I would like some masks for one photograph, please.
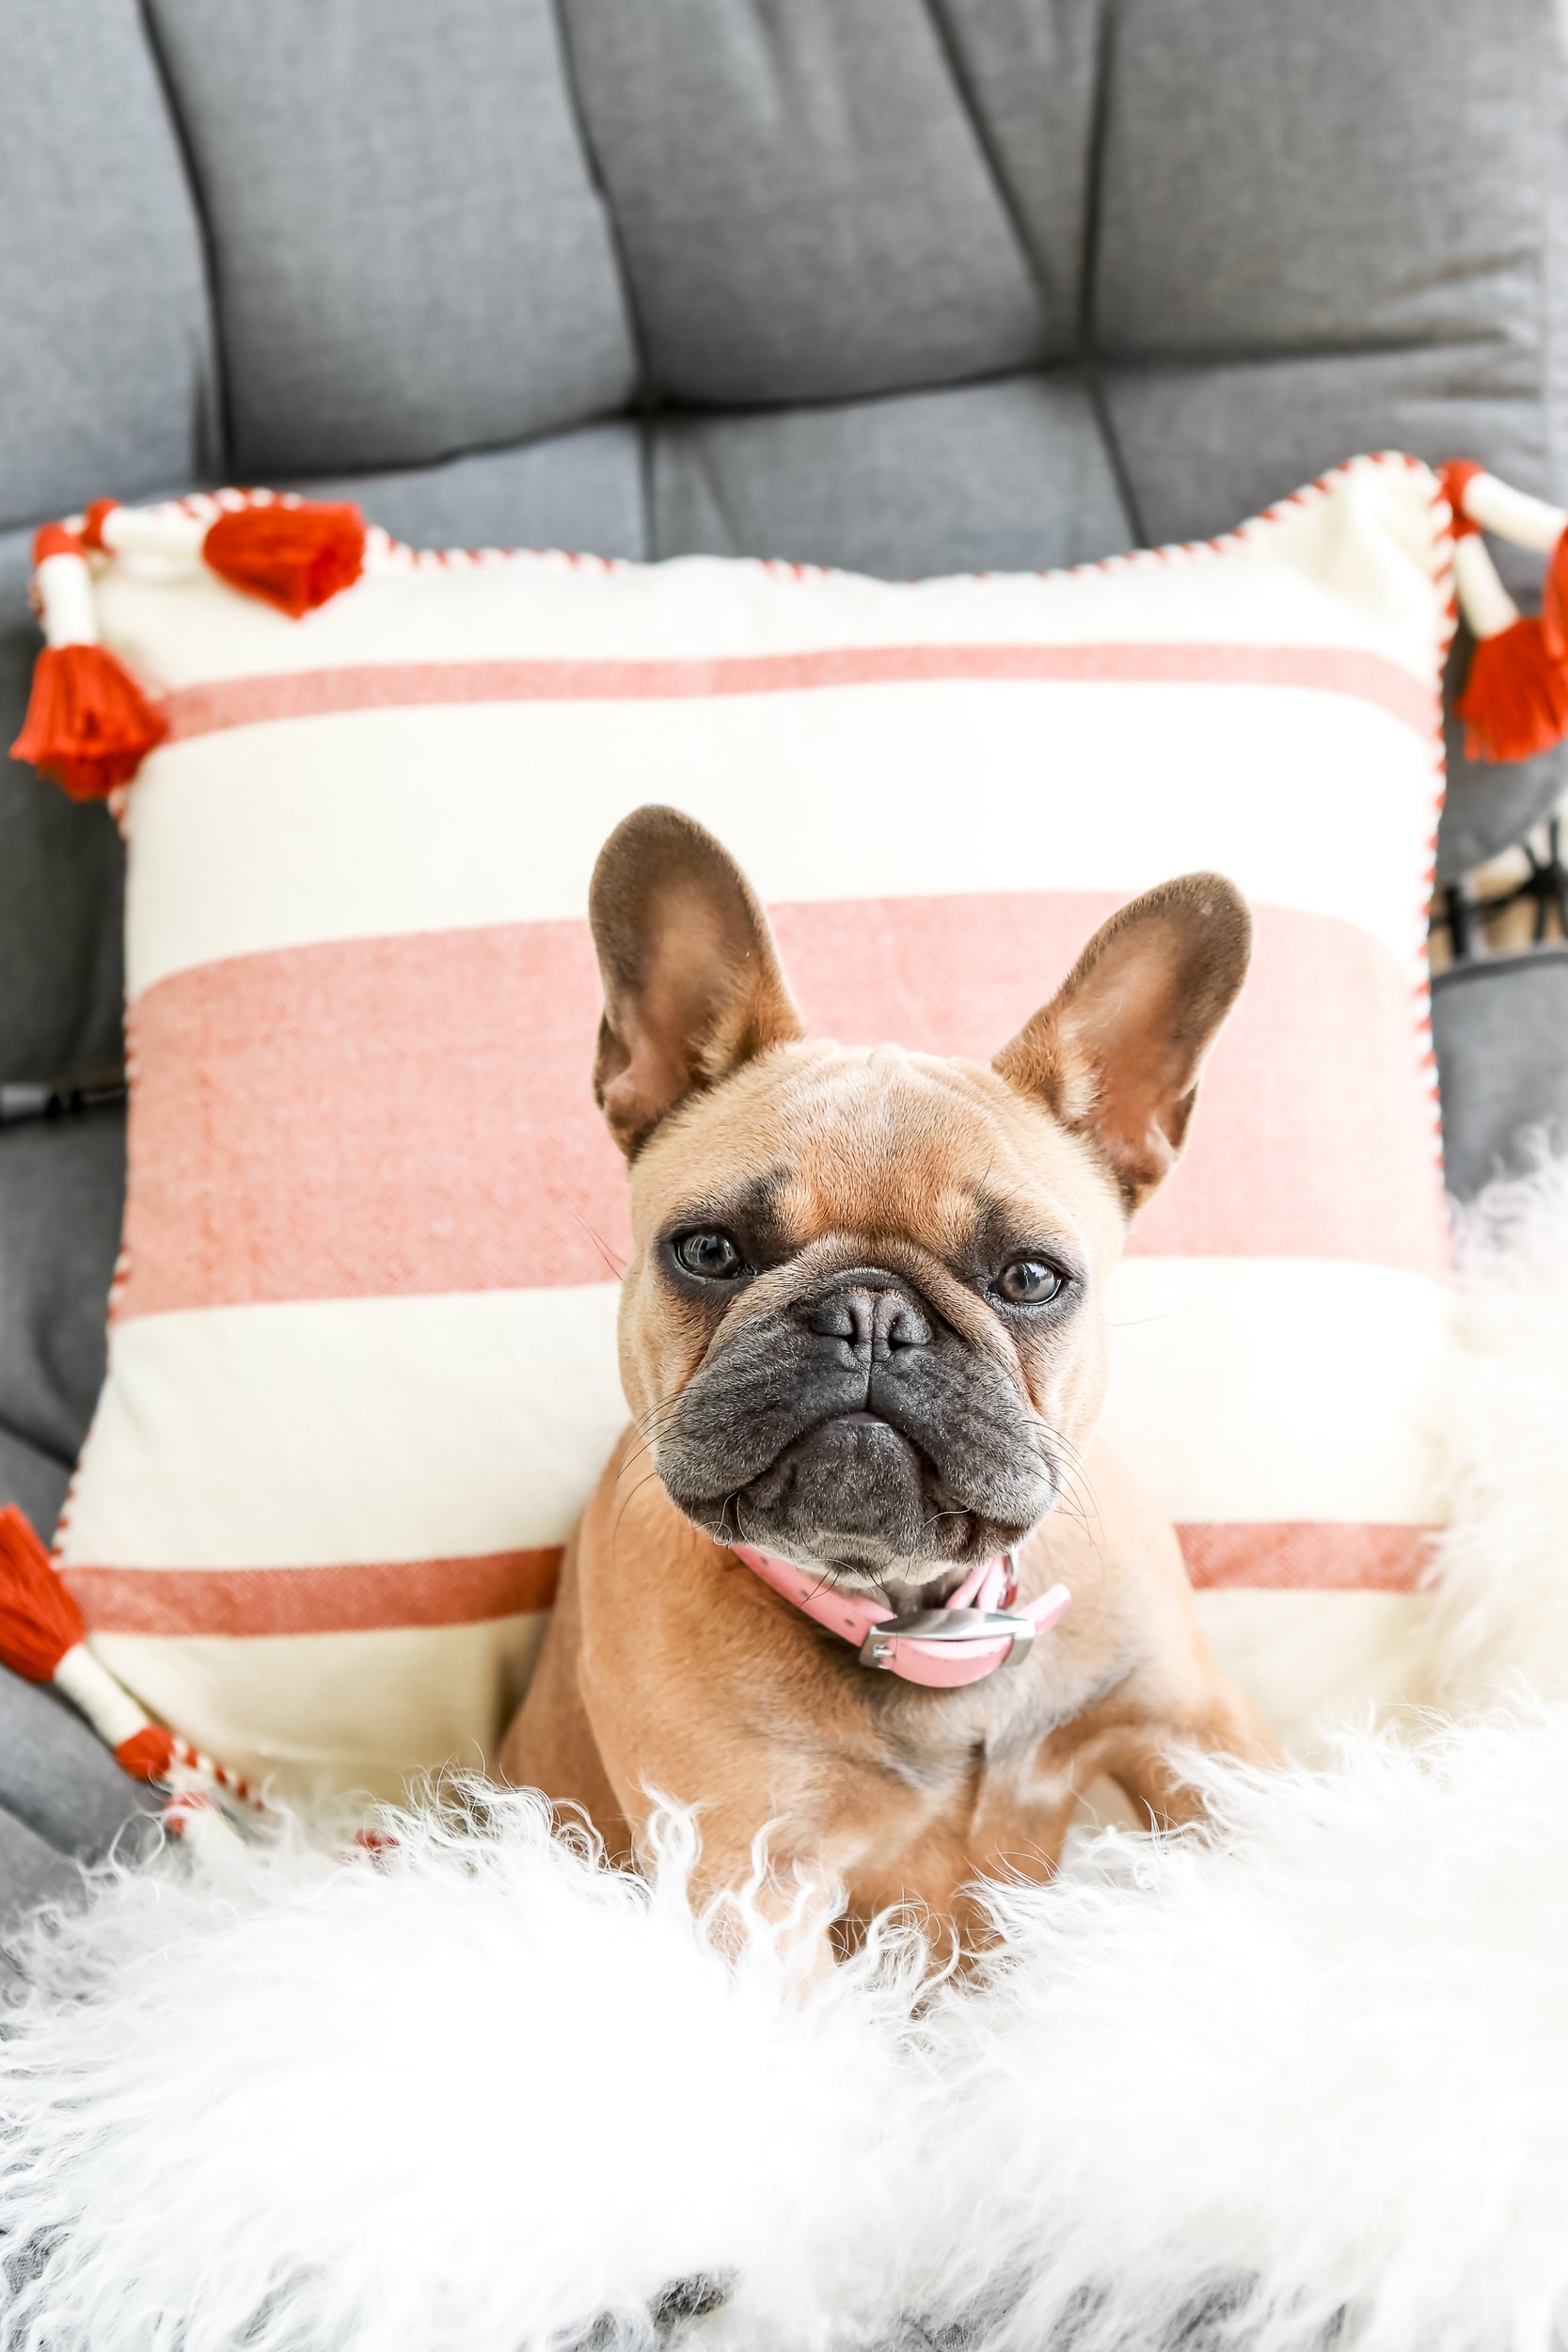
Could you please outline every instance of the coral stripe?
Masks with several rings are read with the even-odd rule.
[[[1273,1524],[1240,1522],[1180,1525],[1177,1530],[1192,1583],[1197,1588],[1310,1591],[1363,1590],[1405,1593],[1417,1590],[1428,1563],[1433,1530],[1402,1525],[1357,1525],[1302,1522]]]
[[[196,1637],[287,1635],[476,1624],[548,1608],[554,1598],[562,1553],[559,1546],[473,1557],[417,1562],[234,1569],[135,1569],[91,1565],[70,1568],[65,1578],[94,1631]]]
[[[119,1317],[225,1304],[555,1286],[597,1281],[619,1271],[628,1250],[625,1171],[592,1106],[587,1075],[600,1003],[587,927],[576,922],[517,925],[300,946],[193,968],[154,984],[135,1008],[131,1178]],[[1211,1061],[1187,1164],[1133,1227],[1132,1248],[1160,1254],[1319,1256],[1438,1272],[1448,1263],[1447,1226],[1416,1103],[1408,982],[1386,951],[1356,928],[1319,914],[1262,909],[1252,977]],[[779,937],[809,1022],[817,1032],[986,1058],[1059,981],[1115,896],[1077,893],[799,904],[775,911]]]
[[[398,1564],[211,1570],[72,1567],[66,1578],[95,1631],[198,1638],[292,1635],[471,1624],[547,1609],[555,1598],[562,1550],[548,1548],[474,1558]],[[1241,1523],[1184,1525],[1177,1530],[1192,1581],[1200,1589],[1411,1591],[1426,1562],[1430,1532],[1419,1528],[1302,1522],[1278,1525]]]
[[[611,660],[568,659],[369,663],[214,680],[173,691],[162,707],[172,742],[242,726],[379,708],[481,702],[682,699],[944,680],[1279,686],[1346,695],[1372,704],[1425,737],[1431,732],[1431,685],[1385,657],[1350,647],[1157,643],[1037,644],[1034,644],[871,645],[698,659]]]

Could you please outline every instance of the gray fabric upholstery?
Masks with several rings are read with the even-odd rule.
[[[1084,386],[1061,373],[826,406],[660,421],[652,437],[652,533],[662,553],[748,553],[765,546],[780,557],[902,577],[918,576],[927,565],[932,532],[939,530],[949,569],[1028,568],[1085,561],[1134,536]],[[1036,462],[1045,445],[1069,464],[1060,478]]]
[[[6,1946],[8,1937],[44,1904],[69,1901],[81,1884],[80,1871],[74,1861],[29,1830],[23,1821],[0,1806],[0,1997],[20,1984],[22,1975]]]
[[[1449,709],[1445,725],[1446,757],[1449,787],[1441,836],[1440,874],[1445,881],[1458,879],[1497,853],[1498,848],[1520,842],[1541,817],[1562,799],[1568,770],[1560,748],[1522,762],[1501,765],[1468,762],[1464,750],[1464,728]],[[1461,627],[1450,656],[1449,678],[1465,676],[1470,650],[1468,633]]]
[[[1560,1151],[1568,1150],[1568,946],[1466,962],[1440,976],[1433,990],[1433,1026],[1445,1108],[1445,1153],[1449,1189],[1467,1200],[1498,1173],[1513,1173],[1528,1164],[1539,1138]]]
[[[132,497],[164,483],[202,478],[220,459],[213,338],[203,267],[201,230],[162,82],[135,0],[8,0],[0,25],[0,364],[5,425],[0,435],[0,524],[36,521],[105,491]]]
[[[30,533],[0,531],[0,1079],[50,1077],[117,1063],[120,1056],[122,858],[117,830],[104,808],[73,805],[62,792],[2,755],[21,723],[39,640],[28,600]],[[0,359],[0,384],[9,382]]]
[[[55,1695],[0,1669],[0,1994],[15,1974],[6,1949],[6,1938],[41,1903],[69,1904],[82,1894],[81,1864],[94,1865],[112,1853],[128,1858],[146,1851],[157,1834],[151,1822],[160,1803],[155,1793],[126,1775],[93,1732]]]
[[[158,1798],[127,1775],[73,1710],[51,1692],[0,1670],[0,1793],[10,1815],[56,1850],[93,1864],[106,1855],[129,1822],[157,1808]]]
[[[73,1461],[103,1379],[105,1355],[104,1314],[118,1245],[119,1218],[124,1183],[124,1120],[116,1110],[95,1110],[59,1120],[0,1129],[0,1425],[66,1468]]]
[[[574,0],[566,14],[583,112],[616,213],[650,379],[664,399],[701,405],[820,402],[1019,371],[1068,354],[1075,342],[1077,261],[1048,322],[1037,285],[950,68],[938,13],[896,0],[794,0],[789,8],[735,7],[732,0],[666,0],[655,10],[616,0]]]
[[[1465,390],[1472,364],[1482,370],[1485,356],[1419,345],[1409,351],[1352,350],[1220,358],[1201,366],[1157,359],[1106,375],[1106,397],[1131,480],[1136,485],[1145,537],[1152,543],[1211,536],[1336,462],[1354,447],[1408,448],[1432,457],[1486,447],[1495,470],[1519,485],[1548,479],[1539,444],[1527,448],[1515,404],[1489,392]],[[1542,562],[1496,544],[1498,564],[1523,600],[1539,603]],[[1463,770],[1453,784],[1461,796],[1473,788]],[[1180,467],[1167,463],[1172,448],[1181,451]]]
[[[395,535],[421,546],[534,546],[642,559],[650,546],[642,440],[631,422],[618,421],[519,448],[480,453],[405,471],[285,478],[284,487],[308,487],[313,495],[353,498]]]
[[[40,1529],[51,1529],[63,1503],[73,1460],[103,1375],[105,1306],[117,1246],[124,1156],[124,1120],[110,1110],[45,1124],[0,1130],[0,1499],[16,1501]],[[0,1669],[0,1937],[39,1902],[70,1900],[82,1883],[74,1858],[102,1859],[126,1823],[153,1808],[154,1797],[124,1774],[92,1731],[62,1701]],[[0,1983],[8,1967],[0,1948]]]
[[[16,1],[0,24],[0,380],[7,388],[0,535],[0,740],[13,731],[34,638],[19,597],[25,526],[104,492],[140,496],[212,479],[365,477],[392,526],[434,539],[536,539],[653,555],[695,548],[782,554],[901,573],[1087,559],[1142,539],[1208,535],[1364,445],[1476,454],[1525,486],[1568,496],[1565,64],[1549,0],[341,0]],[[0,958],[0,1076],[50,1075],[101,1055],[117,1024],[119,878],[110,831],[8,769],[0,778],[0,856],[14,882]],[[1499,780],[1455,764],[1442,855],[1451,872],[1512,840],[1560,788],[1556,756]]]
[[[68,1491],[72,1466],[54,1454],[45,1452],[0,1424],[0,1500],[17,1504],[39,1530],[49,1530],[55,1525]]]
[[[24,600],[30,527],[103,493],[139,498],[236,478],[345,490],[416,542],[561,545],[646,558],[697,550],[785,555],[893,574],[1071,564],[1144,541],[1212,534],[1363,446],[1475,455],[1522,485],[1568,501],[1568,72],[1553,0],[14,0],[0,15],[0,744],[16,732],[37,637]],[[0,1137],[0,1490],[50,1521],[93,1400],[118,1220],[120,1132],[104,1117]],[[0,1080],[83,1073],[119,1053],[120,854],[112,821],[0,760]],[[1454,1182],[1478,1182],[1520,1122],[1561,1104],[1564,958],[1458,974],[1439,989],[1437,1023]],[[1455,753],[1441,863],[1455,873],[1519,836],[1562,787],[1561,759],[1474,771]],[[0,1884],[51,1882],[51,1844],[7,1815],[0,1777]],[[1531,589],[1536,564],[1506,559],[1515,587]]]
[[[1551,13],[1526,0],[1493,0],[1467,38],[1444,0],[1385,8],[1358,0],[1317,0],[1310,9],[1232,0],[1182,7],[1174,39],[1168,0],[1126,0],[1117,14],[1105,146],[1096,312],[1101,347],[1116,362],[1466,347],[1473,352],[1473,397],[1515,398],[1531,416],[1528,439],[1543,449],[1538,380],[1522,357],[1540,351],[1539,215],[1550,166],[1556,34]]]
[[[516,441],[625,406],[634,387],[632,346],[610,233],[574,121],[549,0],[338,0],[325,12],[317,0],[154,0],[150,10],[209,223],[226,361],[230,459],[240,477],[421,463],[479,445]]]

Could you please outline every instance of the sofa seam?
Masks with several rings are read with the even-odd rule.
[[[1041,303],[1041,328],[1048,331],[1052,309],[1061,300],[1061,290],[1053,286],[1051,273],[1034,243],[1026,220],[958,46],[942,0],[924,0],[925,11],[934,36],[949,81],[1019,256]]]
[[[620,287],[635,371],[634,397],[627,410],[614,412],[631,417],[637,428],[639,494],[641,515],[644,561],[657,560],[653,422],[661,405],[652,362],[650,339],[639,301],[623,230],[592,127],[572,37],[565,0],[548,0],[561,62],[562,89],[587,175],[597,196]]]
[[[219,476],[231,470],[236,461],[236,442],[229,359],[224,336],[216,241],[188,126],[179,100],[161,33],[149,0],[135,0],[136,11],[195,220],[213,368],[210,422],[219,446],[205,453],[207,471]]]
[[[1070,323],[1074,344],[1070,364],[1084,390],[1134,545],[1146,544],[1148,536],[1111,411],[1094,338],[1092,274],[1098,248],[1098,191],[1104,128],[1114,0],[1100,0],[1088,135],[1084,159],[1084,209],[1077,298]],[[941,0],[925,0],[925,7],[950,81],[1012,237],[1042,304],[1042,326],[1048,325],[1053,292],[1051,277],[1028,231],[1027,222],[964,65]]]
[[[1085,162],[1077,333],[1085,387],[1117,488],[1138,544],[1147,544],[1149,533],[1112,409],[1098,337],[1097,284],[1101,246],[1104,163],[1110,119],[1110,88],[1117,40],[1117,0],[1101,0],[1095,56],[1094,84]]]

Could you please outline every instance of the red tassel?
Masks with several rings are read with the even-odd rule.
[[[1465,512],[1464,498],[1466,485],[1482,469],[1474,461],[1456,459],[1446,462],[1438,470],[1443,494],[1452,515],[1451,536],[1456,539],[1475,533],[1480,528]]]
[[[175,1742],[172,1734],[161,1727],[150,1724],[120,1742],[113,1752],[121,1768],[131,1776],[147,1781],[161,1781],[167,1778],[174,1761]]]
[[[108,516],[119,507],[121,502],[111,498],[102,498],[90,502],[87,508],[80,536],[84,549],[95,552],[104,552],[103,525]]]
[[[38,657],[24,729],[10,748],[12,757],[31,764],[78,800],[102,799],[135,775],[145,755],[166,736],[168,723],[148,699],[119,659],[103,645],[73,644],[45,648]]]
[[[352,504],[277,501],[226,512],[208,529],[201,550],[208,564],[231,586],[267,600],[295,619],[323,604],[358,579],[363,567],[366,532],[362,510]]]
[[[13,1505],[0,1509],[0,1663],[33,1682],[51,1682],[63,1656],[85,1639],[86,1626],[78,1604],[51,1563],[47,1551],[24,1514]]]
[[[1546,649],[1554,660],[1568,665],[1568,530],[1559,539],[1548,561],[1544,590],[1542,623]]]
[[[1476,642],[1465,686],[1454,707],[1466,727],[1466,748],[1470,755],[1502,763],[1523,760],[1553,747],[1568,733],[1568,672],[1550,656],[1541,621],[1523,616],[1497,634]]]

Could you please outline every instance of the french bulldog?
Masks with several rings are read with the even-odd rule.
[[[592,879],[591,923],[605,988],[594,1094],[628,1163],[634,1246],[619,1306],[620,1367],[631,1418],[573,1535],[537,1671],[501,1752],[502,1776],[584,1812],[612,1856],[636,1862],[658,1801],[699,1808],[705,1889],[752,1883],[765,1838],[773,1899],[814,1903],[848,1936],[886,1906],[907,1902],[966,1946],[983,1934],[983,1878],[1049,1875],[1082,1792],[1106,1775],[1148,1820],[1177,1824],[1198,1808],[1180,1760],[1189,1744],[1262,1762],[1276,1755],[1272,1731],[1211,1655],[1172,1526],[1095,1433],[1108,1380],[1108,1283],[1131,1216],[1169,1172],[1187,1136],[1204,1057],[1244,979],[1251,918],[1235,887],[1212,873],[1170,881],[1119,910],[1092,939],[1056,994],[989,1064],[805,1040],[762,903],[723,847],[685,814],[644,806],[613,832]]]

